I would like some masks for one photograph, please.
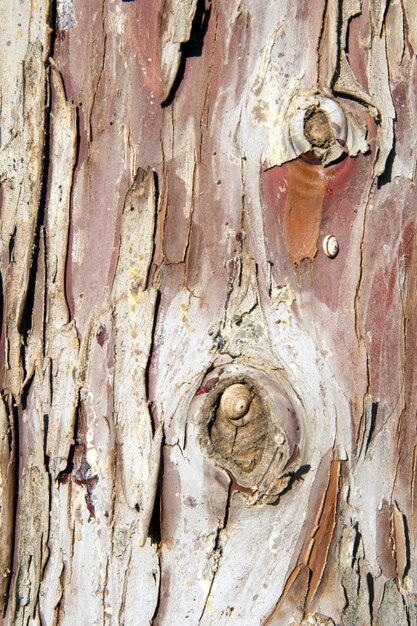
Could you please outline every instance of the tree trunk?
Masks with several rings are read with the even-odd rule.
[[[417,261],[415,176],[417,123],[417,13],[413,0],[286,0],[263,2],[204,0],[31,0],[1,7],[1,275],[2,279],[0,435],[0,588],[4,625],[274,625],[415,626],[416,467]]]

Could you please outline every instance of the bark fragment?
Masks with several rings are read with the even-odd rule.
[[[51,112],[52,122],[51,145],[52,167],[46,229],[47,261],[47,304],[46,361],[50,360],[51,376],[51,405],[46,410],[49,414],[49,426],[47,434],[47,454],[50,459],[50,469],[54,479],[66,467],[70,449],[74,436],[74,427],[79,389],[77,373],[79,342],[74,321],[70,321],[65,292],[65,275],[67,256],[72,182],[76,158],[76,145],[77,135],[75,106],[66,100],[63,82],[56,65],[52,63],[51,70],[52,103]]]
[[[339,3],[329,3],[329,9],[333,15],[331,22],[331,28],[336,30],[338,34],[338,44],[335,50],[336,56],[331,84],[334,92],[346,95],[351,97],[373,107],[374,105],[371,97],[358,82],[350,65],[347,56],[346,51],[348,47],[348,34],[350,21],[354,17],[360,15],[362,9],[360,0],[343,0]]]
[[[371,26],[371,42],[368,65],[369,87],[373,102],[378,110],[378,126],[377,147],[374,162],[374,176],[378,177],[382,175],[386,169],[388,157],[393,149],[395,111],[391,95],[389,71],[386,47],[386,33],[384,25],[383,9],[379,0],[372,0],[370,4]]]
[[[161,17],[161,32],[162,48],[161,71],[162,92],[160,99],[161,104],[165,102],[169,96],[175,81],[181,61],[181,48],[182,44],[188,41],[190,37],[193,19],[197,8],[198,0],[164,0]]]
[[[417,53],[417,6],[414,0],[404,0],[403,4],[407,21],[408,29],[408,40],[415,54]]]
[[[114,405],[117,441],[119,447],[122,465],[122,482],[126,500],[131,508],[139,507],[142,527],[141,544],[145,540],[156,491],[162,435],[161,425],[152,437],[152,422],[147,398],[146,375],[152,340],[157,294],[155,287],[147,287],[149,269],[153,252],[156,209],[155,175],[151,169],[145,170],[139,168],[132,186],[126,197],[123,213],[119,254],[112,294],[115,325]]]
[[[13,420],[13,416],[10,412],[6,402],[0,394],[0,534],[2,545],[0,552],[0,616],[5,608],[6,595],[9,583],[9,577],[12,570],[12,558],[14,523],[14,504],[16,444]]]
[[[358,525],[351,520],[351,523],[344,528],[339,547],[340,553],[341,577],[341,581],[345,598],[345,606],[342,608],[341,615],[344,626],[355,626],[359,623],[365,626],[371,626],[371,617],[372,603],[369,592],[366,575],[363,564],[365,556],[363,542]]]
[[[396,561],[396,572],[399,583],[402,583],[409,565],[408,550],[408,536],[406,524],[406,521],[396,502],[393,507],[393,519],[394,541]]]
[[[381,603],[376,616],[375,625],[378,626],[391,626],[394,624],[397,626],[409,626],[410,623],[408,618],[407,611],[404,599],[397,586],[395,579],[390,579],[385,582]]]
[[[328,3],[327,28],[337,33],[336,37],[328,35],[326,40],[328,44],[332,43],[329,59],[336,57],[334,61],[330,61],[332,69],[328,74],[331,78],[330,86],[335,93],[348,96],[366,105],[375,119],[378,127],[377,144],[374,160],[374,177],[382,176],[386,168],[387,161],[393,147],[394,136],[393,123],[395,112],[391,95],[388,62],[386,48],[386,31],[384,23],[385,15],[385,3],[378,0],[371,0],[370,5],[371,43],[369,47],[368,70],[369,94],[358,81],[350,65],[347,57],[349,24],[352,18],[361,14],[363,8],[358,0],[344,0],[340,3]]]
[[[44,148],[46,75],[44,59],[44,51],[40,40],[30,43],[24,60],[23,109],[23,122],[26,131],[21,130],[22,151],[19,157],[24,163],[23,168],[14,184],[21,188],[16,200],[12,198],[9,206],[6,202],[2,236],[2,250],[3,256],[9,247],[11,238],[13,239],[13,255],[9,262],[5,284],[6,299],[5,304],[5,326],[8,345],[5,381],[5,388],[20,402],[24,375],[22,359],[23,332],[22,323],[29,285],[34,248],[35,235],[38,225],[38,214],[42,188]]]

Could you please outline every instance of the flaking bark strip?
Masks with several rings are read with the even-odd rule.
[[[338,544],[341,581],[345,603],[341,611],[341,618],[344,626],[357,626],[359,623],[363,626],[371,626],[372,618],[371,619],[372,603],[367,578],[365,554],[362,536],[360,532],[359,524],[351,518],[344,528]]]
[[[168,99],[177,76],[181,60],[181,48],[183,43],[189,41],[194,17],[197,8],[198,0],[165,0],[160,17],[160,29],[162,44],[161,73],[162,92],[160,100],[161,104]]]
[[[327,562],[327,557],[336,526],[337,500],[338,501],[341,461],[333,460],[330,466],[329,480],[319,509],[316,516],[315,522],[310,534],[310,538],[305,549],[287,580],[283,590],[274,610],[264,624],[277,624],[276,619],[280,617],[280,612],[291,591],[305,571],[309,571],[308,582],[305,597],[302,602],[303,613],[308,610],[320,584]],[[297,594],[297,603],[302,594],[300,590]]]
[[[335,460],[331,463],[329,480],[316,528],[313,532],[312,537],[312,541],[309,547],[305,564],[309,567],[311,574],[305,608],[308,609],[320,583],[326,564],[331,541],[333,537],[336,524],[336,514],[341,464],[340,461]]]
[[[348,61],[346,52],[348,48],[348,35],[349,25],[352,18],[361,14],[362,9],[360,0],[342,0],[342,2],[329,2],[329,11],[334,15],[330,22],[333,28],[337,29],[340,23],[340,28],[337,32],[337,37],[336,56],[331,83],[334,92],[340,94],[346,95],[372,107],[374,104],[371,97],[358,82]]]
[[[403,5],[407,22],[408,30],[408,39],[409,43],[413,50],[414,54],[417,54],[417,3],[413,0],[403,0]]]
[[[143,486],[143,494],[142,499],[143,505],[138,526],[138,541],[140,546],[143,547],[147,537],[150,523],[153,512],[155,498],[159,475],[162,442],[163,434],[163,423],[160,422],[155,432],[152,442],[151,461],[149,478]]]
[[[368,68],[369,89],[374,104],[377,108],[379,113],[377,142],[373,173],[375,177],[381,176],[385,170],[388,158],[394,146],[394,128],[395,110],[392,99],[390,87],[390,79],[386,47],[386,35],[383,20],[383,8],[380,0],[371,0],[370,4],[371,42],[369,53]]]
[[[44,365],[45,334],[46,298],[46,255],[45,230],[43,226],[40,229],[38,244],[38,252],[36,262],[36,274],[32,279],[37,288],[34,291],[31,321],[31,327],[27,337],[25,353],[25,372],[26,376],[22,386],[25,390],[31,383],[36,369],[43,374],[45,381],[41,395],[44,400],[45,405],[49,406],[50,402],[50,379],[48,371],[48,365]]]
[[[392,518],[396,564],[396,572],[399,583],[402,583],[409,565],[408,548],[407,549],[408,542],[406,524],[404,516],[400,510],[396,502],[393,507],[393,520]]]
[[[10,412],[5,401],[0,394],[0,535],[1,539],[0,560],[0,620],[3,613],[10,576],[12,569],[12,557],[14,524],[15,474],[16,446],[14,429],[13,416]]]
[[[13,626],[26,626],[33,619],[33,623],[40,623],[38,611],[38,596],[44,568],[48,555],[47,543],[49,523],[49,482],[47,472],[36,464],[24,468],[21,473],[19,482],[18,535],[16,566],[16,571],[14,577],[12,620]]]
[[[377,614],[375,622],[375,626],[410,626],[410,622],[408,618],[406,606],[403,596],[399,590],[395,579],[391,578],[385,582],[382,599]]]
[[[74,322],[69,320],[69,313],[65,295],[65,272],[67,255],[72,182],[76,159],[76,148],[77,135],[75,106],[67,101],[61,77],[55,64],[51,61],[52,109],[51,160],[52,168],[47,215],[47,310],[46,359],[50,359],[52,378],[52,396],[49,411],[49,427],[47,435],[47,454],[50,459],[50,470],[54,478],[65,469],[72,441],[78,397],[78,384],[76,372],[79,349],[79,342]]]
[[[156,207],[155,179],[153,171],[139,168],[131,188],[126,197],[123,213],[118,260],[112,293],[115,328],[114,410],[117,441],[121,458],[123,491],[128,505],[140,510],[140,542],[145,541],[156,492],[162,431],[158,429],[153,440],[152,433],[152,421],[149,410],[146,385],[146,372],[151,348],[157,292],[153,287],[146,288],[149,270],[153,253]]]
[[[363,412],[361,420],[358,438],[358,444],[356,458],[357,461],[363,461],[369,446],[374,426],[375,413],[376,403],[373,402],[371,395],[367,393],[364,397],[363,406]]]
[[[349,24],[352,18],[360,14],[362,10],[360,0],[344,0],[339,3],[329,3],[327,19],[328,28],[336,29],[337,35],[328,34],[326,40],[331,46],[328,56],[331,60],[336,53],[336,60],[333,66],[333,75],[330,86],[334,93],[349,96],[368,106],[378,125],[377,145],[374,160],[374,177],[380,177],[385,170],[387,160],[393,148],[394,138],[393,122],[395,118],[395,111],[391,95],[388,62],[386,50],[386,36],[384,22],[383,6],[379,0],[371,0],[370,5],[371,41],[368,56],[368,71],[369,95],[356,79],[347,57]]]
[[[23,135],[20,158],[24,164],[20,181],[15,183],[21,187],[16,206],[5,205],[8,211],[14,212],[13,257],[9,265],[5,289],[5,328],[8,341],[8,367],[5,377],[5,388],[20,402],[23,379],[22,350],[23,340],[21,327],[27,298],[33,256],[35,236],[37,228],[43,176],[44,141],[45,127],[45,105],[46,73],[43,58],[44,51],[40,41],[29,44],[23,67],[23,120],[25,131]],[[4,251],[6,242],[2,241]]]

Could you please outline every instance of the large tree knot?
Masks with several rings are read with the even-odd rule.
[[[297,156],[302,156],[310,161],[326,165],[337,160],[347,151],[346,144],[348,136],[348,126],[346,116],[340,105],[334,100],[318,93],[310,96],[297,99],[293,102],[289,112],[289,139],[294,151]]]
[[[300,438],[299,407],[295,408],[292,398],[292,394],[281,381],[272,379],[265,373],[252,369],[248,371],[241,367],[231,366],[227,371],[223,368],[217,373],[212,371],[206,378],[197,394],[207,394],[200,408],[199,424],[200,430],[200,444],[204,453],[226,471],[235,483],[238,490],[243,492],[249,503],[273,503],[285,489],[289,487],[299,466]]]

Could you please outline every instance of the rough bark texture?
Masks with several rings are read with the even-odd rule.
[[[417,231],[415,179],[417,123],[417,14],[414,0],[289,0],[252,2],[248,0],[35,0],[0,6],[1,176],[0,269],[1,273],[0,520],[0,593],[4,625],[265,625],[416,626],[416,503]]]

